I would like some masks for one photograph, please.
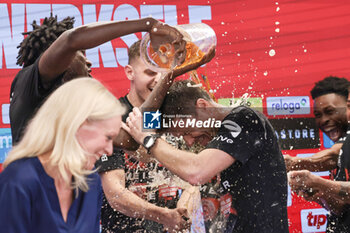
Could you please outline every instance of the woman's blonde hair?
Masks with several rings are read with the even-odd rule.
[[[4,168],[14,161],[22,158],[33,157],[52,151],[49,161],[51,165],[57,166],[60,174],[67,183],[70,183],[68,172],[72,174],[74,182],[73,181],[72,188],[88,191],[87,176],[95,171],[86,170],[87,156],[77,140],[76,135],[78,129],[86,120],[93,121],[103,120],[124,114],[125,109],[112,93],[107,90],[99,81],[91,78],[78,78],[64,84],[51,94],[28,125],[22,140],[11,150],[3,165]]]

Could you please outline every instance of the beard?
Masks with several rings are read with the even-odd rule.
[[[80,76],[82,75],[80,75],[72,69],[70,68],[68,68],[63,75],[62,78],[63,83],[70,81]]]

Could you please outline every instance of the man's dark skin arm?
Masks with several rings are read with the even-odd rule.
[[[59,75],[63,73],[71,64],[78,51],[89,49],[97,46],[113,39],[126,35],[138,32],[146,31],[151,33],[152,45],[157,48],[164,43],[173,43],[178,50],[178,53],[185,52],[185,41],[182,40],[182,35],[174,28],[152,18],[144,18],[138,20],[116,21],[102,22],[92,23],[68,30],[61,35],[43,54],[39,62],[39,70],[43,83],[49,83],[55,79]]]
[[[341,143],[335,143],[331,148],[323,150],[317,153],[310,157],[304,158],[297,157],[293,157],[289,155],[284,155],[285,162],[287,170],[287,171],[302,170],[307,170],[315,172],[322,171],[328,171],[336,168],[340,150],[343,144]]]
[[[327,209],[337,214],[341,213],[345,205],[350,205],[350,182],[342,181],[334,181],[323,178],[312,174],[309,171],[303,170],[301,171],[293,171],[288,174],[289,183],[293,191],[299,195],[304,197],[308,201],[314,201],[318,203]]]

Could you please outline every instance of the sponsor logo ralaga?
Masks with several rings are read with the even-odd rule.
[[[327,219],[327,213],[328,213],[325,209],[321,208],[317,209],[309,209],[301,210],[301,215],[300,213],[301,219],[302,231],[303,233],[320,232],[324,232],[326,231]]]
[[[310,98],[307,96],[289,96],[281,97],[283,96],[279,97],[268,97],[266,98],[267,108],[267,114],[272,116],[279,115],[295,115],[310,114]]]

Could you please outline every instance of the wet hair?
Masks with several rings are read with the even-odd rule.
[[[35,19],[32,24],[33,29],[34,30],[22,33],[23,35],[27,35],[17,48],[19,48],[17,59],[17,64],[24,67],[28,66],[34,63],[37,58],[65,31],[73,28],[74,21],[74,17],[67,17],[61,21],[57,23],[57,16],[53,17],[52,14],[48,19],[46,16],[42,24],[43,25],[37,25]]]
[[[333,93],[342,96],[346,99],[347,99],[348,95],[348,89],[350,85],[350,83],[347,79],[334,76],[329,76],[320,81],[316,82],[315,85],[311,91],[311,95],[313,99],[314,99],[320,96]]]
[[[132,60],[133,60],[140,57],[140,46],[141,40],[139,40],[137,41],[131,45],[128,51],[128,64],[131,64]]]
[[[178,114],[192,114],[196,106],[196,103],[199,98],[202,98],[208,101],[213,101],[207,92],[207,91],[196,85],[196,83],[190,80],[181,80],[173,83],[169,89],[167,94],[160,109],[163,114],[171,115]]]

